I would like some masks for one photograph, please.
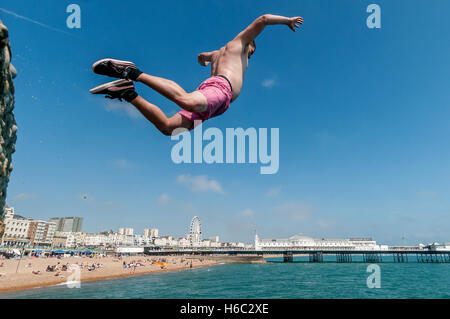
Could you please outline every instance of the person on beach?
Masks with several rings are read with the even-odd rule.
[[[109,59],[102,59],[93,64],[92,69],[94,73],[121,79],[101,85],[89,91],[93,94],[100,94],[112,99],[125,100],[133,105],[161,132],[165,135],[171,135],[177,128],[193,129],[195,125],[222,114],[228,109],[230,104],[236,100],[240,94],[244,80],[244,76],[248,66],[248,60],[254,53],[256,49],[255,40],[267,25],[287,25],[294,33],[303,21],[302,17],[295,17],[291,18],[269,14],[265,14],[256,19],[253,23],[224,46],[217,50],[198,54],[198,63],[203,66],[211,65],[211,77],[202,83],[195,92],[188,93],[180,86],[173,81],[144,73],[132,62]],[[180,112],[169,118],[162,112],[160,108],[144,99],[136,93],[133,81],[142,82],[182,108]]]

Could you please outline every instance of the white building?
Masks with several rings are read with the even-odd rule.
[[[251,247],[251,245],[245,245],[244,243],[238,242],[228,242],[220,244],[220,247],[227,248],[236,248],[243,249]]]
[[[387,246],[382,245],[382,246],[376,244],[376,242],[371,239],[366,239],[362,238],[358,239],[316,239],[299,234],[286,239],[260,239],[256,233],[255,238],[255,250],[267,250],[274,249],[272,250],[283,249],[307,249],[352,250],[376,250],[387,249]]]
[[[116,253],[121,254],[131,255],[142,254],[144,253],[144,248],[140,247],[117,247],[115,250]]]
[[[102,238],[106,236],[102,235],[96,234],[86,234],[86,235],[84,239],[83,246],[98,246],[103,242]]]
[[[134,238],[134,245],[137,246],[148,246],[153,244],[153,238],[148,236],[142,235],[135,235]]]
[[[144,237],[150,237],[155,238],[159,236],[159,230],[157,229],[144,229]]]
[[[18,215],[15,215],[14,208],[10,207],[6,207],[5,210],[4,226],[5,228],[3,236],[1,239],[2,245],[11,246],[18,246],[20,247],[28,245],[30,241],[29,232],[30,222],[31,220]]]
[[[134,246],[134,236],[125,235],[118,233],[112,233],[107,235],[103,234],[86,234],[83,245],[86,246],[116,246],[114,247],[121,246]]]
[[[130,232],[128,230],[127,234],[124,235],[120,234],[110,234],[108,237],[108,243],[113,246],[133,246],[134,244],[134,236],[132,235],[133,234],[129,235]],[[133,232],[132,228],[131,230],[131,233]]]
[[[55,232],[55,234],[53,240],[53,247],[70,248],[76,248],[79,244],[80,238],[83,234],[80,232]]]
[[[79,232],[70,232],[66,234],[68,235],[67,239],[67,248],[75,248],[81,246],[82,246],[82,242],[84,241],[85,233]]]
[[[450,251],[450,243],[448,243],[440,244],[436,242],[437,243],[435,243],[428,245],[428,249],[432,251]]]
[[[211,243],[212,242],[214,242],[218,243],[219,241],[219,236],[214,236],[210,238]]]
[[[134,229],[132,228],[119,228],[118,230],[118,234],[120,235],[133,236],[134,234]]]
[[[215,241],[211,240],[210,243],[210,248],[216,248],[221,247],[221,243],[219,241]]]
[[[354,249],[357,250],[387,250],[389,249],[388,245],[380,245],[370,238],[365,239],[363,238],[352,238],[348,240],[354,245]]]
[[[3,245],[26,246],[26,245],[37,246],[51,246],[56,228],[56,224],[53,222],[49,222],[41,220],[34,220],[30,218],[25,218],[19,215],[15,215],[14,208],[8,206],[5,210],[5,232],[2,238]]]
[[[190,247],[191,245],[191,241],[186,237],[182,238],[181,237],[178,241],[178,247],[185,248]]]
[[[15,214],[15,211],[13,207],[8,207],[7,205],[4,209],[4,219],[6,220],[8,218],[13,218]]]

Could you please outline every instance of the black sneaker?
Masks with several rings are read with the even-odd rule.
[[[111,77],[124,79],[136,81],[137,77],[142,73],[136,66],[133,62],[116,60],[112,59],[103,59],[94,63],[92,67],[93,72],[97,74]]]
[[[94,94],[98,94],[105,95],[105,97],[112,99],[119,99],[121,102],[123,98],[128,102],[130,102],[137,97],[137,93],[135,91],[135,87],[133,81],[129,80],[122,79],[118,80],[112,82],[106,83],[99,86],[90,90],[90,93]]]

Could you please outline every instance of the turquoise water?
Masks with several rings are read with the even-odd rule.
[[[295,299],[312,298],[444,298],[450,299],[450,264],[389,264],[378,264],[381,268],[381,289],[369,289],[366,283],[367,277],[371,274],[366,272],[368,264],[359,263],[349,264],[326,263],[320,264],[298,263],[287,264],[279,263],[269,263],[267,264],[220,265],[212,267],[175,272],[146,275],[128,278],[82,283],[80,289],[70,289],[64,286],[35,289],[19,292],[0,294],[0,298],[159,298],[231,298],[291,298]]]

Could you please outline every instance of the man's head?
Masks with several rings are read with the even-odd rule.
[[[251,57],[254,53],[256,49],[256,44],[254,40],[251,41],[253,42],[250,42],[248,50],[248,58],[250,59]]]

